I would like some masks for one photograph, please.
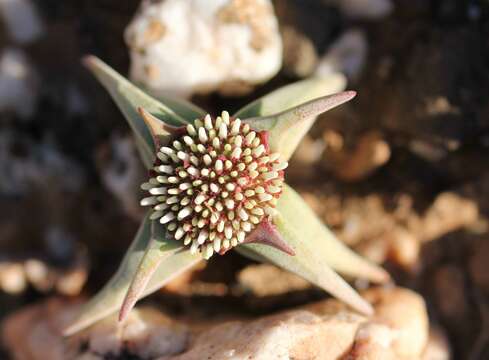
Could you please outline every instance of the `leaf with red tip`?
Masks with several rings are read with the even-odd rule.
[[[344,90],[346,85],[346,78],[341,74],[336,73],[320,78],[312,78],[296,82],[282,87],[254,101],[238,111],[232,116],[244,119],[258,117],[264,117],[283,112],[284,110],[292,108],[309,101],[320,97],[340,92]]]
[[[255,243],[270,246],[287,254],[291,256],[295,255],[294,249],[286,242],[273,224],[267,219],[259,224],[246,238],[243,244],[250,244]]]
[[[151,228],[152,235],[148,246],[136,270],[121,306],[119,313],[119,321],[124,321],[129,313],[140,298],[152,276],[156,271],[163,260],[173,255],[178,251],[184,250],[182,243],[175,240],[166,238],[164,233],[166,229],[157,222],[152,221]]]
[[[174,126],[180,126],[196,119],[204,116],[205,112],[195,106],[182,101],[170,98],[164,98],[159,101],[150,96],[130,82],[95,56],[87,56],[83,58],[84,65],[91,70],[91,71],[99,81],[108,91],[128,122],[134,134],[141,157],[146,167],[151,168],[155,157],[153,141],[150,132],[137,109],[142,107],[155,116],[164,123]]]
[[[163,146],[167,144],[169,140],[186,132],[185,126],[177,126],[168,125],[144,109],[139,106],[138,111],[146,125],[151,135],[153,141],[154,149],[155,154]]]
[[[133,241],[117,271],[107,284],[87,303],[82,307],[75,317],[70,322],[63,332],[65,336],[71,335],[91,325],[97,321],[115,312],[120,308],[129,287],[138,269],[152,239],[149,215],[147,215],[143,221]],[[165,256],[160,262],[156,270],[151,277],[144,290],[138,298],[148,295],[162,287],[167,283],[180,274],[202,260],[200,254],[191,254],[189,250],[184,249],[181,251],[176,251],[170,256]],[[152,252],[148,258],[157,261],[161,250],[150,249]]]
[[[277,204],[278,215],[274,217],[273,223],[285,242],[295,250],[295,256],[285,256],[282,252],[271,247],[258,244],[242,244],[236,250],[254,259],[265,260],[305,278],[361,312],[367,313],[371,310],[368,304],[340,277],[334,273],[333,269],[350,276],[367,279],[376,282],[384,282],[389,280],[389,274],[379,267],[361,258],[338,240],[321,222],[300,196],[292,189],[285,184],[282,195]]]
[[[317,116],[342,104],[352,99],[357,94],[353,90],[343,92],[318,98],[276,114],[262,117],[248,118],[243,121],[247,123],[256,131],[267,131],[269,135],[269,144],[271,152],[279,152],[282,156],[284,160],[288,160],[292,155],[299,143],[312,126]]]

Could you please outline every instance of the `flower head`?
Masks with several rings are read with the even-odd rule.
[[[182,130],[173,141],[159,149],[150,180],[142,185],[142,189],[148,191],[152,195],[141,200],[142,206],[153,206],[152,220],[158,219],[176,240],[180,240],[194,252],[200,251],[206,259],[214,253],[223,253],[232,247],[244,242],[247,235],[267,217],[274,215],[277,200],[281,193],[283,182],[283,171],[287,166],[287,162],[281,161],[279,153],[270,153],[265,132],[256,132],[238,118],[231,118],[226,111],[222,115],[213,119],[209,114],[202,120],[197,120]]]

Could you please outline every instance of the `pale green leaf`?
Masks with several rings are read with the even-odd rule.
[[[281,154],[284,160],[288,160],[292,155],[299,143],[312,126],[318,115],[323,113],[352,99],[357,94],[353,91],[347,91],[318,98],[284,111],[280,113],[262,117],[248,118],[243,121],[247,123],[256,131],[267,131],[270,150]]]
[[[205,111],[194,104],[184,99],[168,95],[163,95],[150,92],[152,91],[147,91],[142,84],[136,83],[134,84],[157,100],[161,102],[171,109],[189,123],[197,119],[201,119],[207,114]]]
[[[138,108],[143,108],[162,121],[171,126],[180,126],[192,121],[197,117],[202,117],[205,113],[193,105],[190,106],[185,102],[173,99],[166,99],[164,103],[157,100],[150,96],[130,82],[95,56],[86,56],[83,61],[110,94],[128,122],[134,134],[139,152],[144,163],[147,168],[151,167],[153,163],[155,154],[152,137],[145,123],[138,112]]]
[[[234,250],[243,256],[244,256],[254,261],[264,263],[268,263],[269,261],[254,250],[249,248],[245,245],[242,245],[235,247]],[[285,253],[284,256],[288,256]]]
[[[331,74],[330,76],[319,78],[311,78],[293,83],[280,88],[249,104],[233,115],[242,119],[267,116],[279,113],[314,99],[320,97],[343,91],[346,85],[346,78],[340,74]]]
[[[265,259],[312,282],[361,312],[369,312],[370,308],[348,284],[337,275],[331,268],[349,276],[363,278],[378,282],[383,282],[389,279],[389,275],[382,269],[368,262],[357,255],[339,241],[335,237],[321,222],[300,196],[292,189],[286,185],[277,205],[279,213],[274,219],[275,226],[284,239],[295,250],[296,256],[289,256],[269,246],[254,244],[239,245],[247,250],[243,255],[247,256],[252,251],[251,257],[257,259]]]
[[[131,283],[151,240],[151,222],[148,214],[141,225],[117,272],[105,286],[86,304],[81,308],[77,316],[64,331],[65,335],[69,336],[91,325],[97,321],[111,314],[120,308],[130,284]],[[141,296],[143,297],[157,290],[177,276],[197,263],[203,258],[198,254],[190,254],[190,251],[185,249],[163,259],[147,285]]]
[[[182,251],[186,251],[181,242],[176,240],[172,237],[168,238],[166,229],[157,221],[152,221],[151,226],[151,239],[138,267],[132,279],[131,283],[123,301],[119,314],[119,320],[123,322],[146,288],[150,280],[163,260]]]

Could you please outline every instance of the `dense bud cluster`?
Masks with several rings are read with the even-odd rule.
[[[281,193],[283,182],[283,171],[287,166],[286,162],[281,161],[278,153],[270,154],[266,139],[238,119],[231,118],[227,112],[223,112],[221,116],[214,119],[209,115],[188,125],[183,134],[159,150],[152,177],[141,187],[152,195],[141,200],[142,206],[152,206],[154,210],[151,216],[152,221],[158,219],[176,240],[181,240],[190,247],[192,252],[200,251],[206,259],[211,257],[214,252],[221,253],[245,241],[246,236],[266,217],[274,215],[277,200]]]

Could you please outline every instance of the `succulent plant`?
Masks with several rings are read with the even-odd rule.
[[[219,116],[213,117],[197,107],[185,101],[167,97],[156,100],[124,78],[96,57],[88,56],[83,61],[108,91],[124,115],[133,131],[140,155],[149,172],[148,181],[141,186],[149,195],[140,201],[143,206],[151,206],[117,272],[102,290],[84,306],[63,333],[70,335],[119,309],[119,320],[124,320],[138,299],[157,290],[173,278],[203,259],[222,255],[232,249],[254,260],[272,263],[302,277],[333,295],[363,314],[370,314],[373,308],[333,270],[350,277],[358,277],[379,283],[387,281],[390,277],[383,269],[361,258],[339,241],[321,222],[298,194],[284,182],[284,174],[289,158],[318,115],[353,98],[356,92],[350,91],[324,96],[328,91],[327,80],[316,78],[301,81],[279,89],[250,104],[232,116],[225,111]]]
[[[157,146],[156,155],[157,159],[151,171],[151,177],[141,188],[148,191],[150,195],[141,201],[141,205],[154,206],[149,220],[158,220],[175,240],[182,240],[184,245],[189,245],[191,253],[201,252],[206,260],[216,253],[224,254],[229,249],[252,239],[251,232],[259,226],[270,226],[269,221],[277,213],[275,207],[282,191],[283,179],[283,171],[287,166],[287,162],[281,161],[279,153],[271,153],[266,138],[266,132],[256,132],[238,118],[231,118],[225,110],[220,117],[213,119],[208,113],[202,121],[197,118],[193,124],[171,130],[175,139],[164,146]],[[141,109],[141,115],[148,121],[159,121],[151,119],[152,115]],[[289,253],[294,254],[290,248]]]

